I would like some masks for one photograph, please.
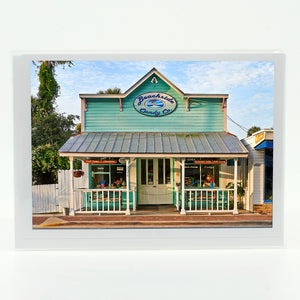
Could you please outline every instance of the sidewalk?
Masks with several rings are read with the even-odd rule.
[[[86,215],[64,216],[60,214],[48,215],[33,215],[33,228],[155,228],[162,227],[166,228],[183,227],[265,227],[272,227],[272,215],[266,215],[251,213],[241,213],[237,215],[223,213],[221,214],[216,213],[211,215],[200,213],[181,215],[177,211],[177,213],[148,214],[134,213],[128,216],[124,215]]]

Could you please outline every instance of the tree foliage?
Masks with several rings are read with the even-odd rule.
[[[97,95],[98,94],[119,94],[121,93],[121,89],[117,87],[112,88],[114,89],[110,88],[109,88],[104,91],[102,90],[98,91]]]
[[[56,99],[59,95],[59,86],[55,79],[54,67],[50,66],[50,67],[47,66],[45,62],[43,62],[39,68],[39,72],[38,74],[40,83],[37,96],[38,96],[39,101],[37,101],[37,105],[46,112],[50,112],[49,113],[53,112],[54,108],[54,104]]]
[[[49,144],[53,145],[57,144],[61,147],[67,139],[73,134],[75,133],[75,129],[76,123],[80,116],[72,115],[67,115],[60,113],[55,112],[44,114],[41,117],[39,113],[34,113],[34,105],[32,105],[32,119],[31,117],[32,125],[32,146],[36,147],[40,145]],[[32,103],[36,102],[36,100],[32,100]]]
[[[33,148],[32,153],[32,168],[33,184],[49,184],[57,182],[57,175],[58,170],[63,169],[69,169],[69,163],[68,159],[59,156],[57,144],[52,145],[50,144],[46,144],[44,145],[40,145]]]
[[[247,136],[250,136],[254,133],[261,130],[261,128],[256,126],[252,126],[249,130],[248,129]]]
[[[69,163],[67,158],[60,157],[58,151],[65,142],[72,134],[77,133],[76,128],[76,122],[80,116],[72,115],[65,115],[56,111],[56,100],[59,95],[60,87],[55,78],[55,67],[59,65],[66,65],[71,66],[73,62],[65,61],[41,61],[38,67],[38,75],[40,82],[37,97],[31,97],[31,110],[32,132],[32,175],[34,184],[48,184],[57,182],[57,171],[60,169],[69,169]]]
[[[76,130],[79,134],[81,131],[81,123],[78,123],[76,127]]]

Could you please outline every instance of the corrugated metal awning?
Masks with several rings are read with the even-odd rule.
[[[85,132],[72,137],[65,143],[59,151],[61,156],[84,156],[88,157],[103,156],[115,156],[140,157],[149,155],[153,156],[184,157],[196,157],[200,155],[208,157],[246,157],[248,153],[247,149],[236,136],[225,132],[179,133],[143,132],[99,132],[93,133],[89,132]]]

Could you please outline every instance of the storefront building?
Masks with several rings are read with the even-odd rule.
[[[248,176],[246,184],[248,191],[248,195],[249,211],[260,211],[271,212],[272,208],[273,186],[273,129],[263,129],[242,140],[249,153],[248,162],[246,172]]]
[[[186,94],[173,84],[157,70],[153,68],[123,94],[80,94],[81,104],[81,133],[70,138],[59,151],[61,156],[69,157],[71,163],[75,158],[82,161],[84,176],[87,176],[86,185],[79,189],[74,189],[74,176],[69,184],[72,190],[70,209],[72,213],[122,213],[129,214],[145,205],[174,205],[181,214],[192,212],[227,212],[238,213],[237,202],[237,171],[238,159],[247,158],[248,152],[246,148],[236,136],[227,132],[227,94]],[[226,188],[229,179],[221,175],[223,169],[227,164],[228,160],[233,160],[233,188]]]

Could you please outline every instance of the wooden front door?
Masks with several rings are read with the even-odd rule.
[[[173,171],[172,168],[171,159],[163,158],[144,158],[139,160],[139,170],[138,174],[139,178],[138,197],[138,204],[173,204],[173,186],[172,184],[173,180],[172,175]]]

